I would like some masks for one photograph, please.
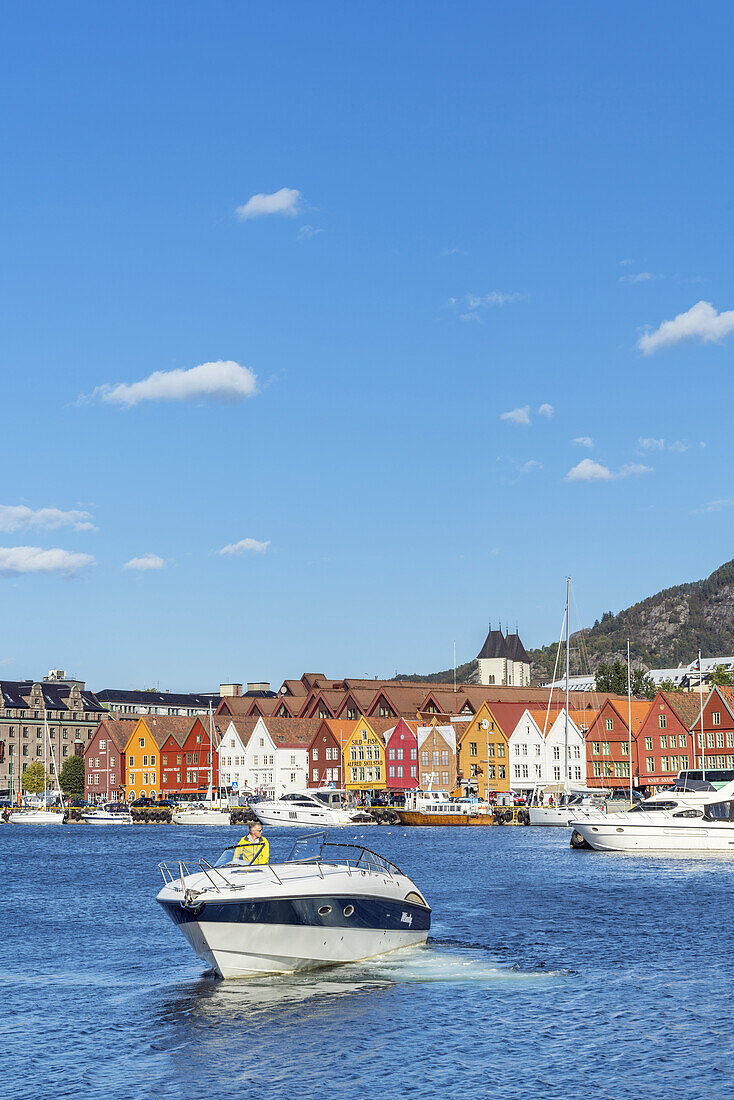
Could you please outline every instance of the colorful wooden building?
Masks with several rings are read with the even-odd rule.
[[[457,754],[456,731],[453,725],[445,723],[434,717],[429,723],[417,725],[416,729],[418,745],[419,771],[419,785],[422,790],[435,790],[450,792],[456,788],[457,778]]]
[[[357,726],[357,720],[323,719],[319,725],[309,747],[308,776],[308,786],[312,788],[332,785],[336,788],[343,789],[345,785],[344,756],[344,748]]]
[[[639,786],[651,791],[669,786],[679,771],[696,767],[698,756],[691,727],[695,725],[700,733],[698,722],[700,706],[698,694],[658,691],[645,716],[638,734],[639,762]]]
[[[626,701],[607,699],[602,705],[590,727],[586,736],[587,762],[587,786],[606,788],[629,788],[631,770],[633,786],[642,785],[640,778],[638,736],[652,704],[648,701],[633,700],[631,704],[632,720],[632,753],[630,758],[629,746],[628,707]]]
[[[461,790],[483,797],[492,792],[510,792],[508,739],[487,702],[483,702],[460,736],[457,753],[458,780]],[[522,704],[515,704],[523,710]]]
[[[386,780],[387,789],[391,791],[404,791],[419,788],[417,723],[400,718],[394,728],[386,734],[385,752],[387,773]],[[451,790],[453,785],[444,789]]]
[[[385,745],[381,736],[363,715],[356,721],[354,729],[344,746],[343,755],[344,761],[345,789],[361,792],[374,792],[386,789]]]
[[[103,802],[116,801],[124,797],[125,779],[125,748],[136,719],[122,719],[104,718],[99,724],[84,752],[85,774],[84,798],[92,802]]]

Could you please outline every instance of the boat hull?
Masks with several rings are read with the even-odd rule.
[[[674,825],[669,822],[644,825],[608,820],[573,820],[572,826],[592,848],[599,851],[624,852],[734,852],[734,823],[724,823],[698,826]]]
[[[113,825],[132,824],[132,815],[125,813],[116,813],[118,814],[100,815],[91,814],[89,815],[82,815],[85,823],[92,825]]]
[[[180,825],[211,826],[229,826],[231,822],[230,811],[204,810],[206,811],[183,811],[174,813],[171,824]]]
[[[256,803],[251,805],[252,810],[263,826],[274,827],[278,826],[319,827],[343,827],[366,824],[373,822],[355,822],[349,812],[325,808],[323,811],[317,809],[313,811],[306,807],[296,809],[284,807]]]
[[[479,826],[490,826],[495,824],[493,814],[453,814],[425,813],[413,810],[395,810],[401,824],[408,826],[450,826],[454,827]]]
[[[572,815],[572,811],[559,809],[552,807],[537,807],[531,806],[528,811],[529,815],[529,825],[534,826],[559,827],[569,827]]]
[[[64,823],[64,814],[50,811],[30,811],[25,813],[12,814],[10,820],[12,824],[33,825],[59,825]]]
[[[430,926],[430,910],[400,901],[347,895],[337,897],[324,895],[305,898],[255,900],[203,905],[201,912],[186,908],[178,902],[159,901],[178,925],[197,955],[222,978],[248,978],[273,974],[290,973],[359,961],[407,947],[425,944]],[[320,916],[318,911],[329,907],[329,916]]]

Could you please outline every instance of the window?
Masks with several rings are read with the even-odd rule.
[[[606,756],[610,755],[610,742],[602,742],[602,755]]]
[[[402,761],[404,758],[404,752],[403,748],[399,748],[397,751],[397,759]]]
[[[593,774],[596,778],[601,776],[601,762],[593,762],[592,766],[593,768]]]
[[[422,765],[427,767],[429,764],[429,753],[426,751],[422,751],[421,756],[421,761]]]
[[[488,778],[494,780],[495,778],[495,773],[496,769],[494,764],[488,766]]]
[[[614,727],[613,722],[613,718],[609,717],[606,720],[606,725],[605,727],[607,731],[612,731]]]
[[[413,760],[417,760],[417,749],[413,748],[411,748],[410,753],[410,759]]]
[[[669,760],[668,756],[662,756],[661,759],[661,772],[667,772],[670,770],[669,765]]]
[[[712,725],[716,726],[720,725],[721,717],[721,712],[712,712]]]
[[[318,760],[319,754],[318,748],[314,748],[313,751],[312,755],[314,760]],[[326,758],[329,759],[329,751],[327,748],[326,752],[327,754]]]
[[[523,763],[522,768],[522,774],[523,778],[528,778],[529,776],[528,765]]]
[[[724,735],[723,731],[716,731],[716,748],[724,748]]]
[[[393,760],[395,759],[395,750],[391,747],[388,751],[388,759]]]
[[[395,769],[394,765],[390,765],[388,768],[388,773],[389,777],[393,777],[394,778],[395,773]]]
[[[686,734],[679,734],[678,741],[679,747],[683,748],[687,748],[687,739]]]
[[[415,765],[411,765],[410,772],[411,778],[417,778],[417,766]]]
[[[600,755],[601,749],[600,742],[592,742],[592,755]],[[650,744],[650,749],[652,746]]]
[[[449,755],[448,750],[441,750],[441,762],[442,766],[448,766],[449,762]]]
[[[104,751],[106,748],[106,740],[100,740],[99,745],[100,750]]]
[[[144,754],[143,759],[143,766],[146,767],[148,766],[148,756]]]
[[[726,731],[726,743],[727,747],[734,747],[734,731]]]
[[[144,738],[139,738],[139,747],[143,748],[145,743]]]
[[[629,756],[629,746],[627,742],[621,742],[620,747],[621,755],[625,756]]]
[[[561,777],[560,772],[560,767],[554,766],[553,771],[555,780],[560,780]]]
[[[660,735],[660,745],[661,749],[667,749],[668,746],[667,737],[666,735]]]
[[[176,761],[177,765],[181,765],[182,763],[182,754],[177,754]]]
[[[398,779],[403,777],[403,766],[398,764],[397,769],[397,775]]]
[[[494,758],[495,754],[495,744],[490,742],[487,747],[488,757]]]
[[[470,756],[477,756],[477,742],[470,742]]]
[[[615,762],[614,767],[614,773],[617,778],[629,778],[629,771],[630,767],[628,762]]]
[[[167,754],[162,754],[162,764],[166,766],[168,759]]]
[[[658,714],[659,726],[660,729],[665,729],[667,726],[667,717],[665,713]]]
[[[442,785],[447,788],[449,784],[449,773],[444,771],[442,774]]]
[[[501,743],[497,745],[497,757],[505,757],[505,744]],[[504,767],[502,770],[504,771]]]
[[[506,779],[506,770],[505,765],[498,765],[498,779]]]

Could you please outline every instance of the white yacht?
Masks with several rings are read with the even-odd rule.
[[[10,817],[10,822],[14,824],[31,825],[58,825],[63,824],[64,818],[64,809],[49,809],[41,807],[39,808],[34,808],[12,813]]]
[[[574,847],[582,845],[575,842],[577,835],[589,846],[599,851],[634,852],[647,851],[734,852],[734,780],[717,790],[707,783],[706,788],[694,790],[676,787],[656,794],[625,812],[607,813],[595,812],[572,818],[570,823],[574,831],[572,842]]]
[[[286,862],[256,865],[236,859],[236,848],[228,848],[214,866],[201,858],[193,868],[182,862],[159,865],[165,884],[156,898],[198,954],[221,978],[250,977],[299,971],[358,961],[402,948],[426,943],[430,926],[431,909],[414,883],[394,864],[362,846],[326,843],[324,834],[299,839]],[[304,843],[317,845],[312,856],[304,853]]]
[[[172,823],[178,825],[211,826],[230,826],[230,811],[228,807],[209,803],[203,803],[185,808],[177,809],[172,816]]]
[[[104,807],[98,807],[83,813],[82,818],[86,824],[99,825],[132,824],[132,814],[121,803],[119,809],[116,809],[114,802]]]
[[[315,788],[287,794],[276,800],[256,802],[251,804],[251,808],[263,826],[344,826],[373,823],[373,818],[362,810],[350,799],[347,790],[331,788]]]
[[[528,806],[529,824],[535,826],[569,827],[571,818],[587,812],[594,812],[598,808],[595,799],[599,797],[599,792],[586,787],[571,786],[565,791],[563,784],[555,784],[542,790],[535,791]]]

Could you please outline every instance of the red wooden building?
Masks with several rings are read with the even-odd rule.
[[[345,786],[343,747],[353,732],[357,723],[352,720],[329,719],[322,720],[309,746],[308,755],[308,774],[307,785],[312,788],[325,786],[333,783],[336,788],[341,789]]]
[[[653,789],[670,786],[679,771],[695,767],[694,758],[698,756],[690,728],[697,722],[699,711],[699,697],[690,693],[658,691],[648,710],[638,734],[639,757],[639,787]]]
[[[105,718],[101,720],[96,730],[84,750],[85,772],[85,783],[84,796],[87,801],[102,802],[116,801],[124,797],[125,771],[125,757],[124,750],[138,716],[125,719]]]
[[[386,782],[388,790],[401,791],[419,788],[417,723],[400,718],[393,730],[386,732]]]
[[[161,769],[161,791],[163,795],[205,795],[209,783],[210,739],[207,719],[198,717],[194,719],[182,719],[179,727],[166,730],[167,735],[160,745]],[[219,780],[218,755],[215,750],[212,766],[212,785],[216,788]],[[217,737],[215,729],[215,746]]]
[[[611,788],[615,787],[628,788],[630,784],[630,770],[632,771],[633,785],[640,785],[639,752],[638,738],[640,730],[651,706],[648,700],[643,701],[633,700],[631,704],[632,718],[632,754],[630,759],[629,746],[628,709],[625,701],[607,699],[601,706],[589,728],[586,738],[587,764],[587,784],[591,787]]]
[[[734,769],[734,689],[729,687],[714,687],[707,696],[704,692],[703,719],[703,738],[700,717],[700,696],[696,693],[690,693],[696,703],[697,711],[692,723],[695,740],[695,753],[691,753],[691,768],[701,768],[703,754],[703,763],[707,769]]]

